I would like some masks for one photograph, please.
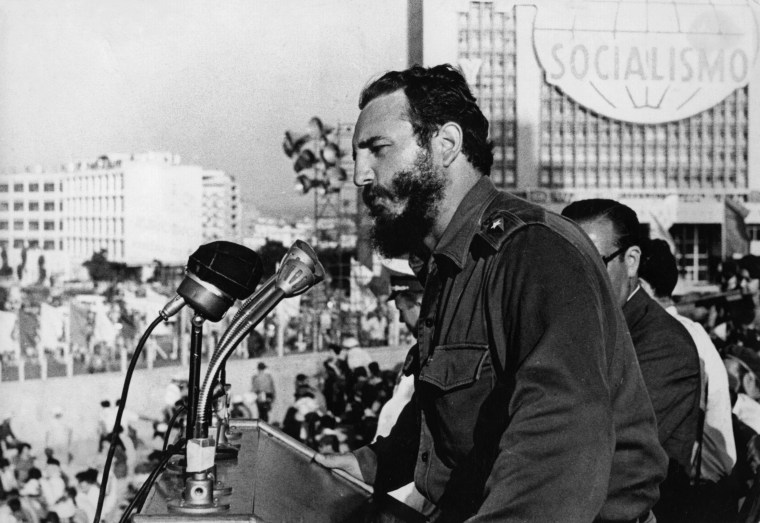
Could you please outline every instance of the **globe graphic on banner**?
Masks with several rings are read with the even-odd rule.
[[[638,123],[660,123],[689,117],[716,105],[736,89],[748,84],[753,74],[758,53],[758,5],[752,0],[700,0],[651,2],[638,0],[558,0],[539,3],[534,28],[534,47],[547,81],[585,107],[610,118]]]

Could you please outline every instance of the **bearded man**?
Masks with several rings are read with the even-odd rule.
[[[408,355],[404,371],[415,378],[415,393],[388,436],[351,453],[316,457],[325,466],[343,469],[373,485],[376,493],[388,492],[411,481],[435,507],[428,517],[434,521],[648,521],[666,468],[666,457],[657,440],[655,419],[620,307],[616,304],[601,258],[587,236],[571,221],[496,189],[489,176],[493,158],[487,123],[462,75],[448,65],[386,73],[363,90],[354,136],[355,184],[363,188],[363,198],[374,221],[372,234],[377,250],[388,256],[406,256],[425,288],[418,325],[418,346]]]

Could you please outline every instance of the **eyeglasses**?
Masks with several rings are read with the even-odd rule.
[[[625,252],[628,248],[628,246],[625,246],[618,249],[611,254],[610,254],[606,256],[602,256],[602,259],[606,267],[608,265],[610,261],[611,261],[621,254]]]

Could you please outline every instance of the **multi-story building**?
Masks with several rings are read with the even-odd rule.
[[[222,171],[216,170],[206,170],[203,174],[203,239],[205,243],[216,240],[239,241],[242,236],[241,226],[242,222],[239,189],[234,177]]]
[[[44,253],[49,271],[70,275],[96,252],[105,249],[109,260],[135,266],[151,264],[154,259],[163,263],[182,265],[203,240],[202,221],[203,180],[204,170],[198,166],[181,165],[178,157],[168,153],[146,153],[137,155],[112,154],[88,161],[73,162],[54,169],[35,168],[22,172],[0,173],[0,247],[6,248],[10,260],[18,259],[21,249],[33,252],[38,249]]]
[[[759,237],[760,154],[748,144],[756,143],[760,127],[760,80],[755,64],[758,52],[758,10],[753,1],[651,3],[634,0],[523,2],[512,0],[410,0],[410,27],[409,60],[429,65],[447,62],[460,65],[490,122],[496,160],[491,175],[497,185],[558,211],[569,202],[590,197],[614,198],[632,206],[651,235],[663,236],[673,242],[686,280],[705,281],[722,257],[745,254],[746,245],[734,244],[729,233],[737,206],[745,212],[750,236]]]
[[[311,219],[302,219],[294,223],[282,218],[265,217],[261,216],[249,219],[249,229],[244,240],[245,245],[254,250],[261,248],[268,242],[280,242],[287,248],[298,239],[309,241],[315,228]]]

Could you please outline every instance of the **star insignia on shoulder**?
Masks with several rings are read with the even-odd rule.
[[[498,218],[491,223],[489,227],[489,230],[494,230],[503,231],[504,229],[504,225],[503,220],[502,218]]]

